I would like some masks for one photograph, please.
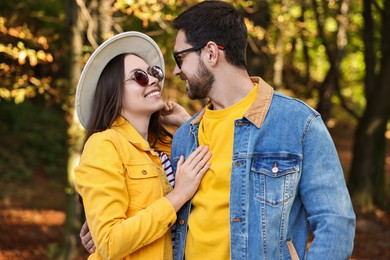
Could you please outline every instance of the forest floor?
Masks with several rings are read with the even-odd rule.
[[[35,178],[27,183],[0,183],[0,260],[7,259],[13,260],[22,259],[36,260],[49,259],[56,259],[61,249],[63,234],[63,227],[65,219],[65,187],[64,183],[52,181],[38,174]],[[357,225],[354,249],[352,259],[363,260],[390,259],[390,213],[378,210],[374,213],[370,214],[357,213]],[[350,164],[352,143],[351,137],[354,135],[349,131],[340,130],[331,131],[334,139],[345,171],[347,172]],[[387,180],[390,181],[390,158],[387,158]],[[79,259],[86,259],[87,255],[81,246]]]

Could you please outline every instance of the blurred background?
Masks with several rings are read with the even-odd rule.
[[[78,235],[83,217],[73,183],[73,169],[78,163],[84,132],[75,115],[74,106],[75,90],[81,70],[94,49],[106,39],[120,32],[134,30],[143,32],[154,38],[163,51],[166,63],[165,98],[181,103],[192,114],[201,108],[207,100],[189,101],[186,95],[184,84],[172,74],[174,63],[172,54],[176,31],[172,27],[172,20],[181,12],[198,1],[190,0],[1,0],[0,5],[0,232],[0,259],[87,259],[87,254],[80,244]],[[244,16],[249,31],[248,64],[251,75],[259,75],[279,91],[303,100],[320,112],[330,131],[337,147],[357,216],[357,231],[352,259],[390,259],[390,220],[389,216],[390,160],[390,0],[258,0],[254,1],[231,1]]]

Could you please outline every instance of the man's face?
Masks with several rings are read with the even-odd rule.
[[[201,49],[201,54],[199,55],[194,51],[184,53],[179,55],[181,62],[180,69],[177,64],[174,70],[174,74],[180,76],[181,79],[186,81],[186,86],[187,94],[190,99],[203,99],[207,97],[210,90],[214,82],[214,76],[207,67],[203,61],[202,58],[203,49]],[[174,52],[177,52],[194,47],[186,42],[186,37],[184,31],[180,30],[177,35],[174,50]]]

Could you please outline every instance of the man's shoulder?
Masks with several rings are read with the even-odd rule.
[[[178,128],[174,135],[174,137],[179,133],[185,132],[186,131],[190,128],[191,124],[197,124],[195,123],[194,122],[194,121],[200,113],[200,111],[196,113],[189,119]]]
[[[310,105],[306,102],[300,99],[293,97],[290,96],[284,93],[278,91],[274,91],[271,106],[272,108],[272,105],[281,109],[285,109],[290,111],[294,111],[296,113],[298,112],[314,116],[319,116],[320,114]]]

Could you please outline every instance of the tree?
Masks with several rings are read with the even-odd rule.
[[[365,59],[366,66],[365,89],[366,100],[367,100],[365,111],[356,128],[352,163],[350,175],[349,185],[354,205],[359,210],[371,211],[377,206],[381,208],[386,208],[385,179],[385,169],[386,143],[385,134],[390,117],[390,34],[390,0],[385,0],[383,7],[378,6],[375,1],[369,0],[363,0],[364,33]],[[379,47],[375,46],[376,39],[375,30],[374,12],[380,16],[379,25],[381,25]],[[373,11],[373,7],[377,9]]]
[[[81,206],[78,200],[77,194],[74,188],[74,177],[73,168],[77,165],[81,147],[82,135],[83,132],[75,114],[74,100],[76,85],[82,69],[80,61],[83,53],[82,49],[83,45],[83,35],[85,31],[85,26],[82,20],[82,15],[79,7],[75,0],[67,0],[66,3],[67,10],[68,38],[68,75],[69,88],[66,102],[66,106],[68,130],[68,140],[69,144],[68,151],[68,161],[67,174],[68,186],[66,190],[66,219],[64,229],[64,243],[62,255],[62,259],[75,259],[78,255],[78,236],[81,225]]]
[[[341,93],[340,85],[341,63],[346,52],[346,46],[348,42],[348,37],[347,33],[349,25],[349,17],[348,13],[350,9],[350,0],[345,0],[339,1],[334,8],[336,12],[332,15],[325,1],[322,1],[321,9],[318,5],[317,1],[313,0],[314,11],[320,39],[322,40],[330,67],[323,81],[319,87],[319,101],[317,105],[317,110],[321,115],[324,122],[328,122],[332,115],[331,113],[332,105],[332,98],[336,91],[344,108],[356,118],[358,117],[354,111],[347,106]],[[334,24],[336,24],[331,37],[326,37],[324,27],[325,19],[329,19],[334,15],[336,18]],[[323,10],[326,15],[322,15],[319,10]]]

